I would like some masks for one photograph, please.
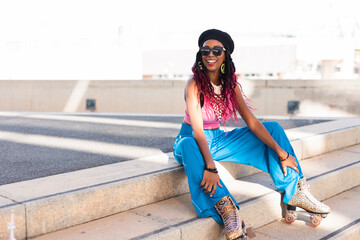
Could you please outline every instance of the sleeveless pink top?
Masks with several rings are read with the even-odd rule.
[[[202,108],[203,124],[203,128],[206,129],[215,129],[220,127],[220,122],[217,118],[216,116],[213,108],[212,105],[208,99],[204,97],[204,104]],[[191,125],[189,115],[187,109],[185,109],[185,113],[184,122],[190,125]],[[228,116],[225,120],[223,116],[221,119],[221,122],[226,122],[229,118]],[[229,111],[229,109],[226,110]]]

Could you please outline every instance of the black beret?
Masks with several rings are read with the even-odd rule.
[[[199,47],[202,47],[205,41],[209,40],[210,39],[214,39],[220,41],[224,46],[227,51],[229,51],[230,55],[233,51],[234,49],[234,43],[231,37],[228,33],[215,29],[211,29],[204,31],[200,36],[198,42]]]

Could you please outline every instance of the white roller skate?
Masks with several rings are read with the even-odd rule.
[[[330,208],[326,205],[316,199],[310,192],[310,187],[306,181],[305,176],[299,180],[297,185],[297,189],[295,193],[288,203],[286,213],[284,218],[286,223],[290,223],[294,222],[297,216],[297,213],[307,213],[310,217],[311,224],[316,227],[321,223],[322,219],[326,217],[330,212]],[[306,212],[302,211],[296,211],[296,207],[302,208]]]

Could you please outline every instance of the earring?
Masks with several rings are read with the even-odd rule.
[[[201,71],[202,69],[203,71],[203,68],[201,62],[202,61],[198,61],[198,65]]]
[[[225,74],[225,64],[224,62],[221,66],[221,73],[224,74]]]

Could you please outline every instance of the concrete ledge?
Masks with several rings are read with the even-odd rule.
[[[64,174],[17,183],[0,186],[0,194],[9,196],[22,204],[20,205],[26,209],[26,213],[22,215],[26,219],[27,225],[27,236],[32,237],[65,228],[96,219],[107,216],[133,208],[162,200],[172,196],[178,196],[188,191],[186,177],[180,167],[174,167],[174,162],[169,164],[154,166],[155,161],[159,163],[159,157],[138,160],[141,162],[128,162],[114,166],[109,165],[95,169],[89,169],[71,173]],[[137,171],[130,176],[123,178],[130,172],[127,167]],[[142,163],[142,169],[137,169],[136,166]],[[5,214],[10,215],[10,208]],[[109,168],[113,168],[109,173]],[[91,183],[96,185],[86,185]]]
[[[7,239],[8,235],[7,232],[7,225],[11,220],[11,215],[13,212],[14,216],[14,220],[16,228],[16,235],[18,239],[25,239],[27,227],[26,226],[26,217],[25,206],[21,204],[15,202],[6,198],[0,197],[0,239]]]
[[[25,225],[20,220],[20,225],[26,226],[27,237],[33,237],[90,221],[166,199],[184,194],[188,192],[187,180],[183,170],[169,154],[167,154],[90,169],[17,183],[0,186],[0,195],[19,203],[24,212],[19,214],[17,218],[27,220]],[[317,155],[332,150],[337,147],[359,143],[359,135],[360,123],[353,120],[344,120],[318,124],[287,131],[298,155],[308,157]],[[232,164],[231,168],[224,168],[223,172],[231,179],[249,176],[259,171],[246,166],[235,168]],[[12,209],[5,206],[9,203],[5,203],[0,206],[3,216],[10,216]],[[317,145],[307,143],[321,135],[322,144]],[[278,200],[278,194],[274,192],[274,196],[268,196],[263,199],[269,199],[269,204]],[[248,219],[251,225],[257,226],[254,220]],[[344,140],[344,136],[352,136]],[[261,204],[267,201],[261,199]],[[339,134],[337,138],[333,136]]]
[[[237,181],[238,184],[227,184],[231,193],[235,192],[234,196],[238,200],[243,218],[247,225],[257,228],[263,226],[280,218],[282,209],[280,204],[281,200],[281,195],[277,192],[268,188],[273,188],[271,181],[267,174],[261,173],[244,178],[244,182],[240,181],[242,196],[238,195],[239,189],[239,181]],[[360,178],[353,179],[360,174],[360,153],[357,153],[357,159],[349,162],[348,166],[344,165],[338,168],[328,169],[325,165],[332,165],[339,161],[339,156],[324,156],[327,160],[320,158],[309,159],[303,163],[303,168],[305,175],[309,177],[309,181],[313,195],[320,200],[334,196],[355,186],[360,186]],[[219,228],[219,225],[210,218],[202,219],[197,218],[189,223],[184,223],[188,227],[179,226],[183,236],[187,235],[192,236],[196,235],[200,239],[222,239],[224,235],[223,228]],[[258,183],[257,188],[262,188],[262,186],[267,186],[257,196],[249,197],[254,189],[251,183]],[[211,233],[211,237],[201,231],[197,231],[197,229],[212,229]],[[316,173],[312,170],[315,165],[323,175],[312,175]],[[333,185],[334,180],[339,182],[334,189]],[[355,155],[348,155],[348,157],[354,157]],[[192,239],[183,237],[182,239]]]
[[[351,239],[359,239],[360,235],[359,228],[360,218],[359,220],[360,208],[353,208],[358,204],[358,200],[360,197],[360,187],[355,187],[355,188],[348,190],[326,200],[324,202],[331,207],[332,212],[327,218],[323,220],[319,227],[315,228],[310,225],[309,220],[309,216],[302,214],[298,214],[298,219],[290,225],[285,223],[284,219],[280,219],[255,230],[259,236],[266,236],[266,238],[262,238],[260,239],[275,240],[299,239],[299,235],[303,239],[316,239],[323,240],[336,239],[340,240]]]
[[[200,219],[197,217],[192,205],[189,194],[185,194],[177,197],[127,211],[110,217],[85,224],[51,234],[38,237],[36,240],[42,240],[85,239],[91,236],[96,232],[101,231],[103,235],[101,239],[107,239],[116,236],[127,236],[123,239],[174,239],[193,239],[195,235],[199,239],[224,239],[224,229],[220,226],[211,218]],[[312,193],[320,200],[327,196],[334,196],[349,189],[354,185],[360,186],[360,179],[354,177],[360,175],[360,145],[337,151],[309,159],[303,162],[303,171],[308,179],[312,189]],[[244,178],[240,180],[225,180],[225,182],[239,204],[241,212],[247,226],[260,227],[279,219],[281,216],[281,196],[279,192],[275,191],[270,177],[265,173],[259,173]],[[139,217],[148,219],[145,221],[153,221],[153,225],[145,232],[140,229],[140,232],[128,231],[125,227],[119,232],[119,227],[118,222],[114,219],[123,219],[130,214],[134,214]],[[140,221],[128,218],[127,225],[131,226],[136,225],[141,225],[145,220]],[[327,235],[338,228],[325,227],[323,235]],[[333,178],[335,178],[340,182],[337,187],[333,187]],[[110,220],[112,223],[112,229],[102,226],[106,225]],[[335,226],[343,227],[341,222],[335,221],[340,224]],[[78,233],[83,233],[82,237]],[[327,218],[324,222],[326,225]],[[322,193],[326,190],[326,194]]]
[[[355,224],[344,231],[330,238],[327,239],[331,240],[355,240],[360,238],[360,222],[356,224]]]
[[[224,228],[218,224],[216,222],[214,225],[214,221],[211,217],[206,219],[201,219],[204,221],[195,221],[187,223],[184,224],[179,226],[182,236],[181,240],[188,239],[194,239],[195,235],[197,239],[216,240],[225,240]]]
[[[360,143],[360,118],[351,118],[347,119],[342,119],[321,123],[290,129],[285,131],[297,156],[299,161],[315,156]],[[251,175],[261,171],[250,166],[242,165],[240,169],[237,163],[223,162],[217,164],[217,166],[222,165],[234,178],[238,179],[245,176]]]
[[[289,139],[301,139],[302,145],[302,155],[297,154],[303,159],[318,155],[356,144],[360,142],[360,118],[351,118],[349,119],[345,119],[322,123],[320,124],[315,124],[304,127],[297,128],[286,131]]]

